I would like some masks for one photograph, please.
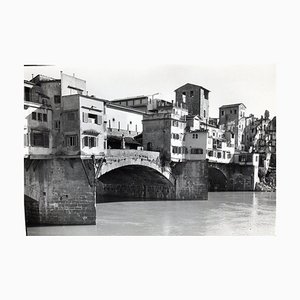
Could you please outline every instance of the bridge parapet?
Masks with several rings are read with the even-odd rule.
[[[105,159],[120,157],[135,158],[139,158],[148,160],[155,161],[157,160],[159,163],[159,157],[160,153],[159,152],[149,151],[140,150],[126,149],[108,149],[105,156],[107,158]]]
[[[163,175],[174,184],[174,179],[170,171],[170,168],[164,167],[161,166],[160,158],[160,154],[159,152],[139,150],[119,149],[108,149],[102,164],[97,173],[97,178],[98,178],[108,172],[118,168],[130,165],[138,165],[148,167],[154,169]]]

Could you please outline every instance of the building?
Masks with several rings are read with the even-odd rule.
[[[186,127],[186,117],[188,113],[186,109],[176,106],[173,102],[168,105],[159,106],[156,112],[151,114],[145,114],[143,121],[143,146],[145,150],[152,151],[160,151],[163,161],[173,161],[177,162],[185,159],[185,147],[183,146],[185,129]]]
[[[107,138],[106,121],[105,106],[106,100],[101,99],[80,94],[74,94],[67,96],[62,96],[61,107],[60,129],[58,134],[62,142],[57,145],[57,154],[61,155],[86,157],[90,157],[91,155],[98,156],[104,155],[107,148]]]
[[[144,112],[128,106],[124,106],[117,104],[113,102],[106,103],[107,127],[107,134],[108,148],[117,149],[122,148],[122,139],[124,139],[124,147],[127,149],[136,149],[142,145],[134,138],[142,133],[143,127],[142,123]]]
[[[237,103],[235,104],[224,105],[219,108],[219,126],[227,131],[231,131],[234,135],[235,141],[235,149],[239,151],[245,151],[245,138],[244,133],[246,125],[246,117],[245,119],[246,106],[242,103]]]
[[[111,103],[114,104],[133,108],[142,112],[145,113],[157,110],[157,107],[170,103],[168,101],[160,99],[155,98],[153,97],[159,93],[147,96],[143,95],[139,96],[124,98],[111,100]]]
[[[209,93],[210,91],[203,87],[198,85],[188,83],[180,87],[175,90],[176,98],[176,103],[180,106],[186,107],[190,115],[198,115],[203,122],[208,122],[209,118]]]
[[[61,72],[60,80],[42,75],[35,76],[32,80],[24,82],[24,97],[25,119],[24,133],[25,141],[25,157],[37,158],[38,157],[46,158],[50,155],[61,156],[65,156],[82,157],[94,155],[103,155],[107,147],[106,119],[105,106],[106,100],[88,96],[87,94],[85,81],[74,76],[67,75]]]
[[[276,154],[276,117],[272,117],[274,118],[269,122],[267,129],[268,137],[269,135],[268,140],[269,152],[272,154]]]
[[[53,142],[53,138],[51,133],[52,129],[52,121],[53,109],[47,102],[49,99],[49,97],[43,94],[41,88],[35,84],[29,81],[24,81],[24,150],[24,156],[29,158],[29,156],[38,158],[48,156],[52,154]]]
[[[223,132],[219,130],[209,130],[202,129],[188,132],[187,131],[185,138],[185,145],[187,149],[185,158],[188,160],[204,160],[206,159],[211,162],[225,163],[229,163],[233,161],[234,147],[228,144]]]

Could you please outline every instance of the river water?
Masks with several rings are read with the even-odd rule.
[[[200,236],[241,235],[275,235],[276,203],[276,193],[252,192],[210,192],[208,201],[134,201],[101,203],[97,204],[97,225],[75,226],[53,226],[31,227],[27,227],[27,235],[37,235],[50,236],[54,235],[67,236],[75,236],[93,235],[97,236],[150,235],[176,235]]]

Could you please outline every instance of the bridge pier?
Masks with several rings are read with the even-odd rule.
[[[208,200],[208,173],[207,162],[206,160],[202,161],[189,161],[176,163],[176,164],[172,169],[172,173],[176,180],[176,200]]]
[[[91,160],[81,160],[80,158],[68,159],[57,158],[53,159],[33,160],[26,159],[25,164],[24,176],[25,186],[24,192],[25,196],[25,216],[27,225],[47,225],[96,224],[96,188],[94,182],[94,170],[92,166]]]

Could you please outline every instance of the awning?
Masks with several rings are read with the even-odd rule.
[[[101,133],[96,131],[96,130],[84,130],[82,133],[82,134],[87,135],[97,136]]]

